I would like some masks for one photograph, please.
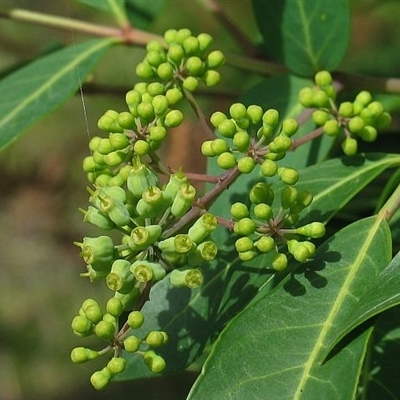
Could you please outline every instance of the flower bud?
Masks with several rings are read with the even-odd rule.
[[[81,247],[81,255],[85,262],[90,265],[96,270],[106,270],[110,268],[115,252],[114,244],[111,238],[107,236],[98,236],[100,237],[93,238],[85,237],[82,244],[76,243],[75,244]]]
[[[166,367],[166,364],[164,359],[160,356],[154,353],[154,351],[146,351],[144,355],[144,360],[150,371],[154,373],[159,373],[163,371]]]
[[[94,324],[96,324],[103,318],[103,314],[101,308],[97,305],[93,304],[93,305],[88,306],[84,311],[85,314],[89,321],[90,321]]]
[[[79,315],[74,317],[71,323],[71,327],[73,331],[83,336],[87,336],[91,334],[92,332],[93,325],[86,316]]]
[[[183,82],[183,88],[189,91],[190,92],[195,92],[197,89],[199,85],[199,79],[195,77],[191,76],[189,76],[185,78]]]
[[[188,236],[194,243],[198,244],[202,242],[205,238],[209,236],[211,232],[215,230],[218,224],[217,219],[214,215],[210,213],[206,213],[201,216],[188,230]]]
[[[314,91],[313,96],[313,101],[315,106],[319,108],[328,107],[330,103],[328,94],[323,90],[318,90],[318,89]]]
[[[250,235],[255,232],[256,227],[256,223],[251,219],[246,217],[241,219],[235,224],[237,229],[234,231],[241,235],[246,236]]]
[[[239,259],[244,262],[250,261],[256,257],[257,256],[257,252],[254,250],[248,250],[250,251],[240,252],[238,253]]]
[[[185,54],[184,50],[182,46],[178,44],[174,44],[169,47],[167,54],[168,59],[170,60],[178,66],[181,62],[185,55]]]
[[[106,341],[110,341],[114,336],[115,332],[115,326],[111,322],[102,320],[95,327],[95,333],[97,337],[101,339]]]
[[[364,107],[368,105],[372,100],[372,96],[370,92],[366,91],[362,91],[356,96],[355,101],[363,105]]]
[[[186,54],[190,56],[191,55],[197,54],[199,52],[200,44],[198,38],[193,36],[188,36],[183,42],[183,48]]]
[[[221,66],[225,63],[225,58],[224,54],[220,51],[219,50],[215,50],[208,54],[207,59],[207,66],[210,70],[211,69],[217,68]]]
[[[125,351],[133,353],[137,351],[138,351],[141,342],[137,337],[132,335],[132,336],[127,337],[123,342]]]
[[[200,269],[180,268],[182,269],[175,269],[170,273],[169,277],[170,281],[173,286],[182,287],[187,287],[192,289],[197,287],[201,285],[203,281],[203,274]]]
[[[179,126],[182,122],[184,117],[183,116],[182,112],[178,110],[172,110],[166,114],[165,120],[164,122],[166,127],[175,127]]]
[[[266,253],[274,249],[275,247],[275,242],[273,238],[269,236],[262,236],[261,238],[254,243],[254,245],[260,252],[265,253]]]
[[[272,268],[276,270],[277,271],[283,271],[287,266],[287,258],[285,254],[281,253],[277,253],[273,258],[272,262],[271,263]]]
[[[320,238],[324,236],[325,234],[325,227],[323,223],[318,222],[314,222],[303,226],[296,229],[296,233],[309,237],[314,238]]]
[[[358,145],[357,140],[351,137],[346,137],[342,143],[341,146],[344,153],[349,156],[355,155],[357,153],[357,149]]]
[[[102,229],[107,230],[114,229],[112,228],[116,225],[110,220],[106,213],[103,213],[96,208],[91,206],[89,206],[87,211],[80,209],[80,211],[84,213],[84,217],[83,221],[89,223]]]
[[[171,88],[166,91],[165,95],[170,105],[173,105],[178,103],[183,97],[182,91],[178,88]]]
[[[260,182],[253,186],[254,187],[250,190],[249,197],[250,201],[254,204],[264,203],[270,205],[271,205],[274,199],[274,193],[273,191],[267,183],[263,182]]]
[[[122,259],[118,259],[113,262],[111,269],[109,273],[106,277],[106,283],[110,290],[117,291],[125,294],[129,293],[132,289],[134,285],[134,277],[130,271],[131,264],[129,261]]]
[[[107,301],[106,308],[107,313],[111,314],[112,315],[117,318],[122,314],[124,310],[123,305],[120,299],[113,297],[115,298],[111,298]]]
[[[200,58],[196,56],[192,56],[187,59],[186,65],[186,69],[192,77],[200,77],[204,74],[205,66],[203,62]]]
[[[141,198],[144,190],[151,186],[158,186],[158,178],[156,174],[148,167],[140,162],[140,160],[136,160],[130,171],[129,175],[127,179],[127,184],[128,190],[132,193],[135,198]]]
[[[213,42],[213,38],[207,33],[202,33],[198,35],[197,38],[199,42],[199,50],[203,52],[208,50],[211,46]]]
[[[81,347],[76,347],[71,351],[71,355],[70,355],[72,362],[77,363],[83,363],[87,361],[92,360],[98,357],[98,352],[87,348]]]
[[[256,164],[253,158],[249,156],[245,156],[247,157],[242,157],[238,162],[238,170],[242,173],[247,174],[251,173],[254,169]]]
[[[125,359],[121,357],[114,357],[107,363],[107,367],[113,376],[114,375],[118,374],[124,371],[126,367],[126,363],[127,363],[126,359]]]
[[[299,124],[297,120],[293,118],[287,118],[283,120],[282,125],[282,130],[283,134],[289,137],[293,136],[297,131],[299,127]],[[291,147],[287,147],[288,150]],[[277,151],[281,151],[283,150],[279,150]]]
[[[329,120],[323,125],[325,133],[330,136],[334,136],[340,133],[340,126],[338,121],[334,119],[330,119],[332,120]]]
[[[300,103],[303,107],[310,108],[314,107],[314,104],[313,91],[311,88],[307,87],[303,88],[299,91],[299,93],[298,98]]]
[[[223,119],[225,120],[221,121],[217,128],[219,133],[223,136],[229,138],[233,138],[235,134],[237,131],[237,127],[233,120],[229,119]]]
[[[210,144],[211,150],[214,155],[219,155],[225,152],[229,151],[229,147],[227,143],[224,139],[217,138],[217,139],[212,140]]]
[[[160,236],[162,231],[161,226],[157,225],[148,225],[146,226],[138,226],[133,229],[130,236],[131,240],[128,242],[130,247],[134,250],[143,250],[151,245],[156,242]]]
[[[237,162],[235,155],[229,152],[224,152],[220,154],[217,159],[217,163],[220,168],[227,170],[232,168],[236,166]]]
[[[273,217],[272,209],[268,204],[262,203],[258,203],[260,204],[256,204],[253,211],[256,218],[259,219],[267,221],[268,220]]]
[[[207,87],[213,87],[219,84],[221,79],[220,73],[214,70],[209,70],[204,74],[203,79]]]
[[[128,325],[133,329],[137,329],[141,327],[143,325],[144,321],[144,316],[142,312],[137,310],[136,312],[136,310],[129,313],[127,321]]]
[[[218,252],[218,248],[216,244],[212,241],[207,241],[200,243],[197,247],[196,252],[200,255],[201,259],[205,260],[206,261],[212,261],[216,256]]]
[[[297,197],[297,191],[294,187],[290,186],[286,186],[281,192],[281,204],[284,209],[289,209],[292,204],[296,201]]]
[[[236,250],[238,253],[245,252],[252,250],[254,245],[253,240],[248,237],[241,237],[235,241],[235,246]]]
[[[325,124],[330,118],[330,114],[328,112],[321,110],[315,110],[312,115],[312,118],[315,124],[321,126]]]
[[[136,69],[136,74],[139,78],[146,79],[150,78],[154,76],[154,73],[152,67],[146,62],[141,62],[137,64]]]
[[[348,123],[348,127],[351,133],[358,133],[362,131],[365,125],[365,123],[363,119],[359,116],[354,116],[356,117],[351,118]]]
[[[171,206],[171,214],[176,217],[180,217],[184,215],[191,207],[196,195],[196,190],[193,186],[188,183],[185,183],[180,186],[175,197]]]
[[[261,164],[260,168],[263,175],[267,177],[271,177],[275,175],[277,171],[278,167],[276,163],[273,161],[269,159],[267,159]]]
[[[377,130],[372,126],[368,125],[364,127],[360,133],[359,131],[359,135],[364,141],[371,142],[375,141],[377,137]]]
[[[275,137],[273,141],[269,146],[271,151],[279,153],[280,152],[285,152],[290,149],[292,145],[292,141],[289,137],[284,134],[279,134],[279,135]]]
[[[133,308],[141,294],[139,289],[138,288],[134,286],[130,292],[125,294],[126,293],[115,292],[114,297],[120,300],[123,306],[125,312],[126,311]]]
[[[156,331],[150,331],[147,335],[145,341],[150,347],[155,348],[161,347],[163,345],[168,341],[168,336],[166,332]]]
[[[237,131],[239,132],[235,133],[232,140],[235,147],[241,152],[245,152],[249,148],[250,142],[250,135],[245,131]]]
[[[173,77],[174,71],[172,65],[167,62],[163,62],[165,63],[161,63],[157,68],[157,74],[160,79],[164,81],[168,81],[172,79]]]
[[[247,110],[245,106],[241,103],[235,103],[231,105],[229,109],[229,112],[232,118],[238,121],[242,120],[242,119],[247,117]]]
[[[130,270],[134,275],[136,279],[140,282],[158,281],[164,278],[166,274],[165,269],[158,263],[153,262],[149,262],[145,260],[137,260],[131,265]]]
[[[298,181],[299,177],[297,170],[292,168],[278,167],[277,173],[281,180],[285,183],[289,185],[293,185]]]
[[[322,87],[330,85],[332,82],[332,78],[331,74],[327,71],[321,71],[317,72],[314,79],[315,79],[315,83],[319,86]]]
[[[230,210],[232,217],[238,220],[239,220],[249,215],[249,211],[247,206],[243,203],[239,202],[235,202],[237,203],[232,204]]]

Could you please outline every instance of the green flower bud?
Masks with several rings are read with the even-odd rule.
[[[84,158],[83,162],[82,167],[85,172],[95,172],[103,168],[100,165],[93,160],[95,159],[91,156],[88,156]]]
[[[195,92],[197,89],[199,85],[199,79],[193,76],[189,76],[185,78],[183,82],[183,88],[189,91],[190,92]]]
[[[236,219],[239,220],[249,215],[249,211],[247,206],[243,203],[239,202],[235,202],[237,203],[232,204],[230,210],[231,215]]]
[[[247,157],[242,157],[238,162],[238,170],[242,173],[246,174],[251,173],[254,169],[256,164],[253,158],[249,156],[245,156]]]
[[[129,242],[130,247],[135,250],[144,250],[155,242],[160,237],[162,230],[161,226],[157,225],[147,225],[146,227],[140,226],[134,228],[131,233],[131,239]]]
[[[284,209],[286,209],[290,208],[292,204],[296,201],[297,197],[297,191],[294,187],[290,186],[286,186],[281,192],[281,204]]]
[[[166,365],[165,361],[162,357],[155,354],[154,351],[146,351],[144,355],[144,360],[150,371],[154,373],[159,373],[163,371],[166,367]]]
[[[286,152],[282,152],[278,153],[274,152],[270,152],[265,155],[265,158],[274,161],[278,161],[284,158],[286,154]]]
[[[132,336],[127,337],[123,342],[125,351],[133,353],[137,351],[139,349],[141,342],[137,337],[132,335]]]
[[[90,321],[94,324],[96,324],[103,318],[103,314],[101,308],[97,305],[89,305],[84,311],[85,314],[89,321]]]
[[[168,341],[168,337],[166,333],[165,332],[155,331],[150,331],[147,335],[145,341],[150,347],[155,348],[161,347],[164,344]]]
[[[142,101],[142,97],[141,93],[137,90],[132,90],[126,93],[125,100],[127,104],[129,107],[134,106],[136,107]]]
[[[166,127],[175,127],[179,126],[182,122],[184,117],[183,116],[182,112],[178,110],[172,110],[166,114],[165,120],[164,122]]]
[[[114,151],[104,156],[104,162],[110,167],[116,167],[120,165],[125,161],[127,157],[127,153],[123,151]]]
[[[261,164],[260,168],[263,175],[267,177],[271,177],[275,175],[277,171],[278,167],[276,163],[274,161],[267,159]]]
[[[320,238],[324,236],[325,234],[325,227],[323,223],[318,222],[314,222],[301,227],[300,227],[296,229],[296,233],[309,237],[314,238]]]
[[[277,253],[273,258],[272,262],[271,263],[272,268],[276,270],[277,271],[283,271],[287,266],[287,258],[285,254],[281,253]]]
[[[186,54],[190,56],[191,55],[197,54],[199,52],[200,44],[198,38],[197,38],[193,36],[188,36],[183,42],[183,48]]]
[[[176,40],[177,34],[177,30],[175,29],[170,29],[166,31],[165,30],[164,37],[165,41],[169,44],[174,43]]]
[[[229,138],[233,138],[235,134],[237,131],[237,127],[235,123],[230,119],[224,119],[218,126],[218,132],[223,136]]]
[[[71,355],[70,355],[72,362],[77,363],[83,363],[87,361],[92,360],[98,357],[98,352],[87,348],[81,347],[76,347],[71,351]]]
[[[189,228],[188,232],[188,236],[194,243],[198,244],[202,242],[206,238],[216,229],[218,224],[217,219],[213,214],[209,213],[205,213]]]
[[[299,177],[297,170],[292,168],[278,167],[277,173],[280,179],[285,183],[289,185],[293,185],[298,181]]]
[[[193,242],[188,235],[184,234],[178,234],[178,235],[163,240],[158,243],[159,249],[165,253],[187,253],[193,249]]]
[[[236,166],[237,162],[235,157],[234,154],[233,154],[229,152],[223,152],[218,156],[217,161],[218,166],[226,170],[230,169]]]
[[[221,79],[220,73],[214,70],[209,70],[204,74],[203,79],[207,87],[213,87],[219,84]]]
[[[299,127],[299,124],[297,120],[293,118],[287,118],[283,120],[282,125],[282,131],[286,136],[290,137],[294,135],[297,131]],[[280,134],[278,137],[281,136]],[[290,147],[286,148],[289,149]],[[277,150],[280,151],[282,150]]]
[[[98,121],[97,125],[99,129],[100,129],[106,132],[110,132],[112,129],[115,119],[107,115],[103,115]]]
[[[95,333],[97,337],[105,341],[109,341],[114,337],[115,331],[115,327],[111,322],[102,320],[95,327]]]
[[[122,303],[125,311],[132,309],[135,305],[137,301],[141,294],[139,289],[138,288],[134,286],[130,292],[125,294],[126,293],[115,292],[114,297],[115,298],[119,299]]]
[[[102,270],[98,271],[93,269],[93,268],[90,264],[88,265],[87,266],[87,272],[85,273],[81,273],[80,276],[83,277],[89,277],[90,281],[93,282],[96,280],[98,280],[102,279],[108,274],[108,270]]]
[[[139,78],[146,79],[150,78],[154,76],[154,73],[152,68],[150,64],[143,62],[141,62],[137,64],[136,69],[136,74]]]
[[[136,279],[140,282],[158,281],[164,278],[166,274],[165,269],[158,263],[139,260],[134,262],[131,266],[130,270],[134,275]]]
[[[110,374],[106,371],[103,370],[94,372],[91,377],[90,381],[93,387],[97,390],[103,390],[109,383],[111,379],[111,374]]]
[[[139,156],[144,156],[148,154],[150,150],[150,146],[148,142],[144,140],[140,139],[134,143],[133,151]]]
[[[270,143],[270,150],[277,153],[284,152],[285,152],[290,149],[292,145],[292,141],[289,137],[284,134],[279,134],[279,135],[275,137],[272,143]]]
[[[202,260],[209,261],[214,260],[218,252],[218,248],[214,242],[210,241],[206,241],[201,243],[197,246],[196,252],[200,255],[200,256]]]
[[[156,68],[163,62],[165,62],[165,56],[162,52],[158,51],[150,50],[152,51],[148,51],[146,55],[145,60],[149,65]]]
[[[233,135],[233,143],[236,148],[241,152],[244,152],[248,150],[250,143],[250,135],[245,131],[239,131]]]
[[[387,112],[383,112],[377,119],[376,123],[376,127],[379,129],[384,129],[390,126],[391,122],[391,115]]]
[[[251,123],[255,125],[261,122],[263,114],[263,111],[261,107],[257,105],[250,105],[247,109],[247,117],[250,119]]]
[[[346,101],[346,102],[341,103],[338,111],[341,116],[345,118],[349,118],[353,116],[353,104],[350,102]]]
[[[254,244],[253,240],[248,237],[241,237],[235,241],[235,246],[236,250],[238,253],[245,252],[252,250],[254,246]]]
[[[361,110],[360,114],[359,114],[362,119],[363,119],[366,124],[374,124],[375,120],[375,118],[372,113],[370,109],[368,108],[363,108],[365,109]]]
[[[224,54],[220,51],[219,50],[215,50],[208,54],[207,59],[207,65],[209,69],[212,69],[217,68],[221,66],[225,63],[225,58]]]
[[[144,164],[141,163],[140,160],[136,160],[130,171],[128,176],[127,183],[128,190],[132,193],[135,198],[141,198],[143,191],[147,189],[150,186],[158,186],[158,178],[156,174],[149,168]]]
[[[302,88],[299,92],[298,98],[301,105],[306,108],[310,108],[314,107],[314,93],[312,89],[308,87],[304,87],[306,88]]]
[[[311,255],[309,250],[303,243],[299,242],[296,240],[292,240],[288,242],[288,248],[289,252],[293,255],[296,260],[300,262],[305,262],[309,259]]]
[[[330,114],[328,112],[321,110],[315,110],[312,115],[312,118],[315,124],[321,126],[325,124],[330,118]]]
[[[257,256],[257,252],[253,250],[251,250],[247,251],[238,253],[239,259],[244,262],[250,261],[253,259]]]
[[[373,126],[367,125],[359,133],[359,135],[364,141],[371,142],[375,141],[377,137],[378,132],[377,131]]]
[[[107,367],[111,374],[115,375],[120,373],[124,371],[126,367],[126,363],[127,363],[126,359],[125,359],[121,357],[114,357],[107,363]]]
[[[184,215],[191,207],[196,195],[196,190],[193,186],[188,183],[185,183],[179,187],[179,188],[171,206],[171,214],[176,217],[180,217]]]
[[[103,155],[106,155],[113,151],[114,149],[112,145],[110,140],[107,138],[102,138],[98,143],[96,150],[99,153]]]
[[[136,310],[129,313],[127,321],[128,325],[133,329],[137,329],[141,327],[143,325],[144,321],[144,316],[142,312]]]
[[[192,34],[190,30],[186,28],[183,28],[178,30],[175,39],[176,43],[183,44],[186,38],[190,37]]]
[[[106,307],[106,311],[110,314],[117,318],[123,313],[124,309],[123,305],[121,300],[117,298],[110,298],[107,302]]]
[[[245,106],[241,103],[235,103],[231,105],[229,109],[229,112],[232,118],[238,121],[242,120],[242,119],[247,117],[247,111]]]
[[[82,244],[76,243],[75,244],[81,247],[81,255],[85,262],[91,265],[96,270],[107,270],[110,266],[115,254],[115,250],[113,242],[111,238],[107,236],[98,236],[100,237],[93,238],[85,237]]]
[[[172,66],[172,65],[167,62],[163,62],[165,63],[161,63],[157,68],[157,74],[160,79],[164,81],[168,81],[172,79],[173,78],[174,70]]]
[[[348,123],[348,127],[351,133],[360,133],[363,129],[365,125],[365,123],[363,119],[359,116],[354,116],[356,117],[351,118]]]
[[[95,136],[91,138],[89,142],[89,149],[92,153],[93,152],[96,150],[98,144],[101,139],[101,137],[97,136]]]
[[[132,289],[134,285],[134,278],[130,271],[131,264],[129,261],[122,259],[118,259],[113,262],[110,272],[106,277],[106,283],[110,290],[117,291],[125,294],[129,293]]]
[[[188,180],[186,175],[180,170],[179,171],[175,173],[170,175],[169,180],[166,185],[163,192],[163,196],[165,200],[171,204],[176,196],[179,188],[181,186],[188,183]]]
[[[97,206],[100,206],[101,198],[101,196],[109,196],[118,201],[124,203],[126,203],[127,198],[126,197],[126,193],[124,189],[120,187],[112,186],[106,186],[104,187],[103,187],[92,195],[89,200],[94,204]],[[97,195],[97,200],[96,198]]]
[[[236,232],[241,235],[246,236],[251,235],[256,229],[256,223],[251,219],[247,217],[245,217],[236,222]]]
[[[214,157],[215,155],[213,151],[212,150],[211,143],[212,145],[213,140],[206,140],[208,141],[204,141],[201,146],[201,152],[204,156],[209,157]]]
[[[165,95],[159,94],[154,97],[152,101],[152,105],[154,110],[155,115],[161,115],[165,113],[169,106],[169,103]]]
[[[86,336],[91,334],[92,332],[93,325],[89,319],[85,316],[79,315],[74,317],[71,323],[71,327],[73,331],[81,335]]]
[[[151,103],[141,102],[137,107],[137,113],[139,117],[148,122],[151,122],[154,118],[155,114],[154,109]]]
[[[173,105],[178,103],[183,97],[183,95],[180,89],[178,88],[171,88],[166,91],[165,95],[170,105]]]
[[[199,57],[193,56],[188,58],[186,64],[186,68],[190,75],[196,77],[200,77],[204,74],[205,66],[203,62]]]
[[[89,223],[102,229],[108,230],[112,229],[115,225],[109,218],[105,213],[100,212],[97,208],[90,206],[89,206],[87,211],[80,209],[81,213],[82,211],[84,215],[84,217],[83,221]]]
[[[122,150],[126,148],[130,143],[128,138],[125,134],[119,133],[111,133],[109,136],[110,142],[112,146],[115,150]]]
[[[211,150],[214,155],[219,155],[225,152],[227,152],[229,151],[229,147],[227,143],[224,139],[217,138],[217,139],[212,140],[210,144]]]
[[[100,211],[105,212],[114,223],[118,226],[122,227],[127,225],[130,221],[130,214],[125,204],[124,204],[118,200],[107,195],[101,196],[99,206]]]
[[[268,109],[263,115],[262,117],[263,123],[268,125],[272,127],[274,127],[278,124],[279,120],[279,112],[275,109]]]
[[[275,242],[273,238],[269,236],[262,236],[261,238],[254,243],[254,245],[260,252],[265,253],[266,253],[274,249],[275,247]]]
[[[249,197],[250,201],[254,204],[264,203],[270,205],[271,205],[274,199],[274,193],[270,186],[264,182],[260,182],[253,186],[254,187],[250,190]]]
[[[178,44],[174,44],[169,47],[167,54],[168,59],[170,60],[178,66],[179,66],[185,55],[185,54],[184,50],[182,46]]]
[[[370,92],[366,91],[362,91],[356,96],[355,101],[359,103],[365,107],[366,106],[372,101],[372,96]]]
[[[331,74],[327,71],[320,71],[318,72],[317,72],[314,79],[316,84],[321,87],[327,86],[331,84],[332,84],[332,78]]]
[[[329,97],[325,91],[323,90],[315,90],[313,94],[313,101],[315,106],[320,108],[325,107],[329,107],[330,103]]]
[[[272,218],[273,212],[272,214],[272,209],[269,205],[262,203],[258,203],[260,204],[256,204],[253,211],[254,211],[254,214],[257,219],[265,220],[266,221]]]
[[[187,287],[192,289],[200,286],[203,282],[203,273],[198,269],[190,269],[185,268],[181,269],[175,269],[171,272],[169,276],[170,282],[173,286],[180,287]]]
[[[349,137],[346,137],[342,143],[341,146],[344,153],[349,156],[355,155],[357,152],[357,146],[358,148],[357,140],[353,138]]]
[[[199,42],[199,50],[203,52],[208,50],[211,46],[213,42],[213,38],[207,33],[202,33],[198,35],[197,38]]]
[[[227,119],[227,116],[223,113],[219,111],[212,113],[210,120],[211,124],[216,128],[224,121]]]

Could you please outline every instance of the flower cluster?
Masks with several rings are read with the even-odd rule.
[[[273,269],[280,271],[286,268],[288,261],[286,254],[282,250],[281,244],[285,244],[288,250],[298,262],[304,262],[312,258],[315,252],[315,245],[309,241],[298,241],[300,235],[310,238],[319,238],[325,235],[325,226],[319,222],[315,222],[296,228],[291,228],[298,221],[298,214],[312,203],[312,195],[307,191],[299,191],[293,186],[285,186],[280,193],[280,207],[274,216],[272,205],[275,195],[270,186],[265,182],[259,182],[253,186],[249,193],[250,206],[238,201],[232,205],[230,211],[235,221],[234,232],[241,236],[234,244],[241,260],[249,261],[259,254],[273,252],[274,254],[271,265]]]
[[[361,139],[368,142],[376,141],[378,130],[387,127],[391,121],[391,117],[389,113],[385,111],[383,105],[378,101],[373,101],[372,96],[369,92],[365,91],[358,93],[353,102],[347,101],[340,103],[338,107],[335,103],[336,93],[331,74],[326,71],[319,71],[315,77],[315,88],[303,88],[299,94],[299,101],[304,107],[317,109],[313,111],[312,119],[318,126],[322,126],[325,134],[332,136],[343,135],[341,145],[343,152],[347,155],[352,155],[356,154],[358,145],[356,139]]]

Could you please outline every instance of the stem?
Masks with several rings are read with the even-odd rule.
[[[382,219],[386,219],[388,223],[395,213],[400,207],[400,183],[395,190],[380,210],[378,214],[380,215]]]
[[[237,167],[235,167],[222,174],[219,178],[219,182],[208,192],[205,195],[198,199],[191,209],[172,227],[164,232],[162,236],[163,239],[172,236],[186,225],[204,213],[206,208],[210,207],[212,204],[224,190],[225,190],[237,179],[240,173]]]
[[[17,21],[30,23],[61,30],[74,31],[79,33],[102,37],[114,37],[119,38],[126,43],[144,46],[151,40],[158,40],[164,42],[163,38],[160,36],[127,26],[126,25],[123,29],[110,27],[102,25],[94,24],[79,20],[63,17],[50,15],[43,13],[20,9],[9,9],[2,7],[0,10],[0,17],[6,18]]]
[[[315,130],[304,136],[296,140],[294,140],[290,150],[293,151],[298,147],[322,135],[324,131],[323,128],[324,127],[320,127]]]
[[[216,0],[207,0],[206,4],[212,13],[213,13],[223,26],[225,26],[235,40],[241,48],[244,53],[252,57],[257,56],[258,52],[256,48],[250,40],[240,31],[237,28],[225,11],[218,3]]]
[[[200,107],[194,97],[190,92],[185,89],[184,90],[184,94],[189,103],[195,112],[197,117],[199,118],[200,122],[203,127],[207,137],[210,139],[214,139],[215,137],[214,133],[210,128],[209,126],[206,118]]]

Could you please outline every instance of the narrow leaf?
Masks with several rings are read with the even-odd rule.
[[[244,311],[229,324],[217,341],[190,396],[189,400],[211,399],[264,399],[269,398],[292,399],[349,399],[354,397],[357,380],[366,347],[369,331],[364,332],[347,346],[336,352],[322,365],[324,354],[349,316],[358,306],[358,299],[374,290],[375,280],[391,259],[390,232],[386,222],[376,216],[361,220],[345,228],[323,244],[318,250],[315,259],[299,268],[294,275],[287,277],[273,292],[267,292],[261,300]]]
[[[283,63],[295,74],[311,77],[317,71],[322,69],[333,70],[339,65],[348,47],[350,31],[350,21],[348,0],[321,0],[317,1],[301,0],[253,0],[254,11],[257,23],[264,40],[264,44],[268,52],[272,54],[277,60]]]
[[[0,150],[2,150],[19,136],[25,130],[40,119],[54,110],[76,91],[114,41],[107,39],[95,39],[76,46],[68,47],[37,60],[27,66],[8,76],[0,84],[0,93],[8,93],[4,96],[0,99]]]

